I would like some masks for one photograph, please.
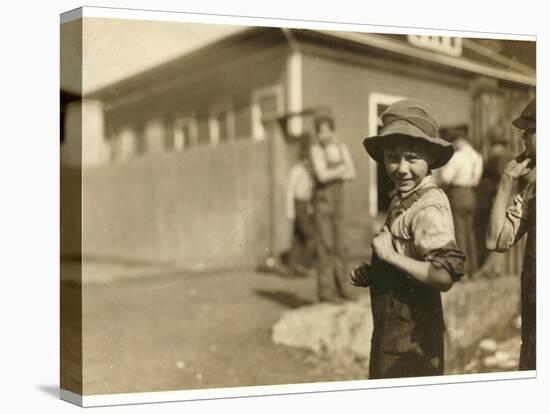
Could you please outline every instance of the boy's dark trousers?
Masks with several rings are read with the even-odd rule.
[[[530,200],[528,208],[528,232],[525,250],[521,280],[521,337],[522,341],[520,351],[519,370],[536,370],[536,197]]]
[[[452,210],[455,230],[456,240],[458,247],[464,251],[466,255],[466,272],[471,277],[478,268],[478,246],[476,240],[475,222],[476,202],[475,192],[473,187],[450,187],[447,191]]]
[[[374,277],[370,289],[373,324],[373,332],[369,368],[369,379],[412,377],[442,375],[444,371],[444,323],[440,293],[433,288],[410,281],[405,272],[381,261],[374,254],[370,270]]]
[[[313,218],[309,211],[309,201],[304,201],[295,199],[295,214],[292,244],[288,253],[288,266],[295,271],[301,267],[310,268],[313,264],[315,252],[314,227]]]
[[[337,301],[341,298],[351,298],[351,286],[348,280],[347,253],[344,243],[343,200],[343,181],[336,181],[317,188],[314,195],[315,238],[317,259],[318,299],[322,301]]]

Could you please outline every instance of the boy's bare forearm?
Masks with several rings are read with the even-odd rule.
[[[317,179],[322,183],[324,183],[337,179],[344,177],[345,168],[342,164],[336,167],[329,167],[320,159],[324,156],[316,151],[312,151],[312,158],[313,170]]]
[[[339,165],[338,167],[332,168],[316,168],[315,172],[318,180],[323,183],[325,183],[333,180],[342,178],[344,174],[344,165]]]

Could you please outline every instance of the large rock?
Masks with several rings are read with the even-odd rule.
[[[370,300],[363,298],[356,302],[350,302],[340,305],[323,303],[307,306],[286,312],[278,322],[273,326],[272,338],[275,343],[293,347],[306,348],[318,353],[327,354],[332,356],[346,359],[351,358],[357,360],[368,360],[370,349],[370,342],[372,330],[372,319],[370,309]]]
[[[285,312],[272,329],[272,339],[275,343],[293,347],[306,348],[316,353],[328,355],[332,357],[368,361],[372,331],[372,321],[369,298],[367,294],[356,302],[350,302],[339,305],[320,303]],[[517,277],[503,277],[492,280],[466,281],[457,284],[448,292],[443,294],[443,304],[447,329],[446,336],[447,359],[452,360],[457,354],[477,345],[481,339],[497,335],[510,327],[519,307],[519,281]]]
[[[448,335],[448,342],[451,348],[459,350],[469,348],[476,345],[482,339],[488,337],[497,337],[505,335],[513,326],[513,320],[519,314],[520,285],[518,277],[509,276],[493,279],[486,279],[475,281],[468,281],[456,284],[451,290],[443,295],[444,312]]]

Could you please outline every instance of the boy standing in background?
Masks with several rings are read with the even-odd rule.
[[[291,168],[287,190],[287,217],[293,221],[293,236],[290,249],[285,254],[286,258],[285,263],[294,275],[304,276],[308,274],[310,269],[313,265],[315,250],[312,200],[314,183],[311,162],[309,155],[309,137],[304,137],[299,150],[298,157],[298,162]]]
[[[336,138],[334,131],[335,127],[333,118],[327,115],[316,116],[315,127],[317,139],[310,149],[311,158],[315,181],[313,199],[317,261],[318,300],[337,303],[351,298],[347,290],[349,286],[347,279],[347,251],[345,246],[343,201],[344,195],[344,182],[355,178],[355,169],[347,146]]]

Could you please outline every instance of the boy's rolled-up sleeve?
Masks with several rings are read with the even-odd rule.
[[[527,206],[525,201],[526,195],[525,192],[519,194],[515,197],[512,205],[506,210],[505,220],[497,241],[496,251],[500,252],[504,252],[511,248],[516,242],[522,238],[526,231],[527,227]]]
[[[419,257],[423,260],[431,262],[434,267],[443,268],[448,272],[455,281],[460,279],[464,273],[465,254],[456,245],[453,220],[449,209],[443,204],[435,204],[426,207],[420,210],[412,222],[412,229],[415,249]]]

